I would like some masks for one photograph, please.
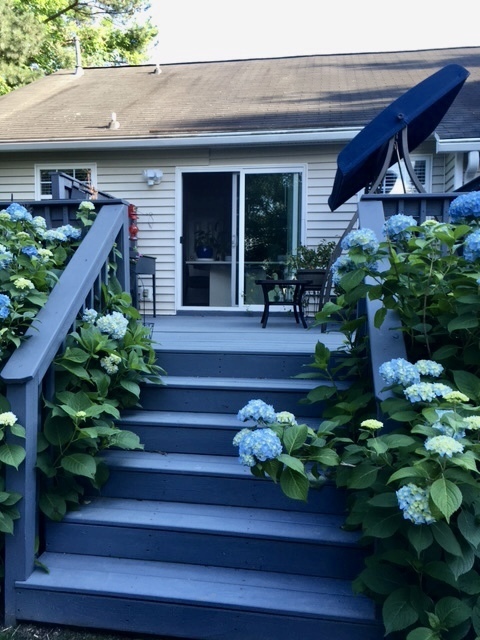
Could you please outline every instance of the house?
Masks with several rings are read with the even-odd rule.
[[[361,227],[373,221],[380,230],[385,220],[382,199],[393,201],[395,196],[367,195],[357,205],[352,199],[328,210],[339,149],[378,111],[379,103],[350,116],[351,127],[341,127],[349,111],[327,118],[318,94],[323,72],[342,59],[347,75],[362,66],[366,85],[372,85],[373,67],[401,57],[401,70],[422,68],[408,79],[408,87],[454,60],[470,71],[470,82],[436,130],[437,139],[422,141],[413,159],[418,178],[445,203],[457,194],[446,193],[477,176],[479,134],[474,116],[475,56],[454,56],[438,52],[291,59],[173,66],[165,71],[150,67],[86,70],[83,75],[60,73],[2,99],[4,136],[0,166],[4,200],[19,200],[67,215],[78,202],[50,201],[53,169],[68,170],[122,199],[104,199],[96,219],[38,317],[38,328],[13,354],[1,372],[11,410],[25,428],[25,459],[18,470],[8,469],[6,486],[19,495],[19,518],[5,548],[5,621],[24,620],[186,638],[240,640],[334,637],[338,640],[376,640],[384,636],[374,603],[351,592],[351,582],[364,565],[365,546],[358,544],[357,532],[344,529],[345,498],[328,479],[308,504],[287,500],[275,486],[238,465],[232,441],[240,426],[234,417],[240,405],[261,393],[265,402],[297,414],[299,421],[317,424],[323,407],[301,402],[318,381],[293,378],[312,354],[294,347],[288,334],[257,337],[257,344],[230,318],[162,317],[159,360],[168,372],[168,384],[143,386],[142,406],[126,413],[120,420],[140,437],[145,450],[103,452],[110,474],[100,493],[86,493],[84,504],[58,522],[39,519],[37,500],[37,438],[42,425],[41,403],[52,393],[52,369],[66,336],[85,304],[98,297],[99,284],[108,284],[109,264],[115,256],[122,286],[128,282],[127,235],[127,200],[136,203],[140,217],[140,249],[157,259],[157,303],[163,316],[191,308],[244,309],[257,303],[247,285],[254,274],[284,267],[285,255],[300,241],[312,244],[339,235],[358,208]],[[256,82],[264,93],[246,96],[238,78],[213,75],[209,91],[215,98],[231,82],[223,104],[208,104],[204,83],[206,72],[236,70],[252,75],[255,68],[263,70]],[[370,326],[371,360],[399,353],[403,346],[391,330],[373,333]],[[151,102],[169,121],[162,133],[159,116],[147,107],[145,84],[160,92]],[[290,68],[295,79],[312,88],[301,96],[280,68]],[[98,118],[117,86],[125,104],[109,104],[105,121]],[[212,334],[207,351],[198,344],[198,322]],[[117,80],[97,101],[91,82],[106,83]],[[393,167],[381,188],[392,193],[397,189]],[[194,94],[195,78],[203,69],[204,98]],[[393,86],[382,93],[382,107],[398,95]],[[195,322],[189,338],[177,327],[188,320]],[[218,321],[228,327],[230,334],[219,344]],[[250,126],[241,134],[233,113]],[[194,69],[182,92],[176,84]],[[195,299],[187,275],[200,285]],[[341,344],[334,334],[328,343],[336,350]],[[276,68],[270,92],[265,78]],[[424,220],[430,214],[415,195]],[[38,533],[40,558],[35,559],[35,539]],[[325,104],[334,104],[324,85]],[[235,237],[235,248],[220,240]],[[263,117],[273,103],[269,124]],[[318,80],[309,84],[306,69]],[[202,239],[205,253],[195,254]],[[347,58],[357,63],[349,72]],[[23,107],[36,113],[32,121]],[[339,75],[331,81],[338,91]]]
[[[254,279],[267,275],[285,275],[285,257],[301,243],[314,247],[322,240],[338,239],[356,209],[356,196],[332,212],[328,205],[339,152],[376,114],[412,86],[452,62],[462,65],[470,74],[462,90],[432,136],[411,153],[416,173],[428,192],[448,192],[478,176],[480,144],[480,47],[414,51],[310,56],[213,62],[63,70],[0,98],[0,201],[31,201],[51,197],[51,170],[63,170],[91,183],[97,189],[133,203],[138,208],[138,251],[156,259],[156,311],[164,316],[191,309],[242,310],[260,308],[261,296]],[[394,192],[400,183],[397,169],[391,168],[382,186],[385,192]]]

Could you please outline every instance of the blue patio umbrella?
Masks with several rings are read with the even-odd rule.
[[[393,102],[378,115],[342,150],[337,159],[337,170],[332,191],[328,203],[332,212],[362,189],[378,181],[379,176],[383,177],[386,170],[400,159],[408,160],[408,153],[417,147],[433,132],[448,110],[462,87],[469,74],[464,67],[451,63],[413,87]],[[393,144],[397,142],[397,155],[392,154]]]

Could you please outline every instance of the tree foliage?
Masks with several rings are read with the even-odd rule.
[[[79,38],[83,66],[103,66],[123,64],[137,64],[145,62],[149,45],[157,34],[157,30],[149,19],[145,21],[144,14],[149,7],[148,0],[84,0],[4,0],[0,5],[0,94],[5,94],[44,75],[48,75],[62,68],[74,68],[76,64],[74,37]]]

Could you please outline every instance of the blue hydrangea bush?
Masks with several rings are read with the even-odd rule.
[[[107,447],[132,449],[141,447],[137,437],[127,431],[119,429],[116,423],[122,409],[138,404],[141,380],[146,378],[160,383],[162,370],[155,364],[155,355],[148,329],[141,324],[138,312],[132,305],[130,295],[121,290],[112,264],[108,286],[104,286],[98,304],[101,313],[94,309],[84,310],[75,328],[67,338],[65,352],[55,361],[56,397],[45,403],[44,427],[40,437],[38,465],[45,478],[40,500],[41,509],[51,518],[60,519],[69,507],[77,503],[84,491],[85,479],[98,488],[105,480],[108,473],[101,461],[100,454]],[[78,227],[68,224],[47,230],[45,218],[33,215],[22,204],[12,203],[0,213],[0,364],[23,342],[26,330],[31,326],[96,215],[94,203],[86,201],[80,204],[77,214]],[[8,431],[23,438],[24,430],[11,410],[0,385],[0,465],[19,466],[26,455],[22,447],[5,443],[5,437]],[[13,533],[13,521],[19,516],[14,506],[21,496],[7,492],[0,481],[0,532]]]
[[[40,508],[50,519],[61,520],[67,511],[76,506],[84,494],[86,481],[99,490],[108,478],[108,467],[103,463],[102,452],[110,447],[131,450],[144,449],[137,435],[119,427],[118,423],[123,409],[139,406],[141,383],[146,380],[162,385],[161,375],[164,371],[157,365],[149,328],[139,322],[139,313],[131,304],[130,295],[123,291],[113,276],[107,286],[103,285],[101,311],[91,308],[84,310],[78,319],[76,327],[67,337],[65,351],[56,360],[56,394],[46,417],[37,464],[47,480],[40,498]]]
[[[343,240],[344,253],[332,267],[337,296],[315,317],[318,325],[335,319],[345,338],[345,359],[337,359],[322,342],[317,344],[311,371],[301,377],[321,377],[330,381],[310,391],[306,403],[318,402],[321,419],[316,430],[301,424],[293,417],[287,425],[274,417],[267,428],[276,434],[283,450],[278,454],[278,444],[260,448],[260,457],[247,439],[238,459],[256,475],[271,478],[293,499],[307,500],[310,491],[331,482],[347,492],[346,528],[360,530],[363,541],[372,551],[352,588],[369,596],[380,606],[387,638],[407,640],[479,640],[480,628],[480,192],[459,195],[451,204],[449,223],[428,220],[419,226],[413,217],[399,213],[386,221],[382,240],[367,229],[354,231]],[[365,297],[379,301],[374,324],[381,328],[388,310],[396,311],[407,349],[407,357],[384,362],[377,371],[388,394],[379,408],[373,397],[365,323],[360,302]],[[248,434],[266,428],[253,414],[253,423],[235,437],[239,448]],[[338,383],[342,378],[354,381],[348,386]]]

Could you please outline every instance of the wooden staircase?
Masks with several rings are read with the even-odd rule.
[[[92,495],[79,510],[68,515],[62,523],[44,523],[45,550],[39,559],[50,573],[38,569],[25,581],[16,583],[18,621],[23,620],[132,632],[142,638],[150,636],[224,640],[324,640],[377,640],[384,636],[371,601],[352,593],[351,581],[362,568],[364,554],[354,533],[342,530],[344,504],[342,495],[330,484],[312,493],[308,505],[287,499],[273,482],[257,479],[239,463],[231,440],[242,426],[235,414],[252,398],[261,398],[279,410],[289,410],[314,425],[318,422],[319,407],[298,404],[315,383],[293,379],[308,359],[304,354],[243,353],[234,351],[210,354],[162,349],[159,363],[168,371],[165,388],[146,384],[142,396],[143,409],[129,412],[122,421],[125,427],[138,433],[146,449],[142,452],[111,451],[105,456],[112,473],[100,495]]]

